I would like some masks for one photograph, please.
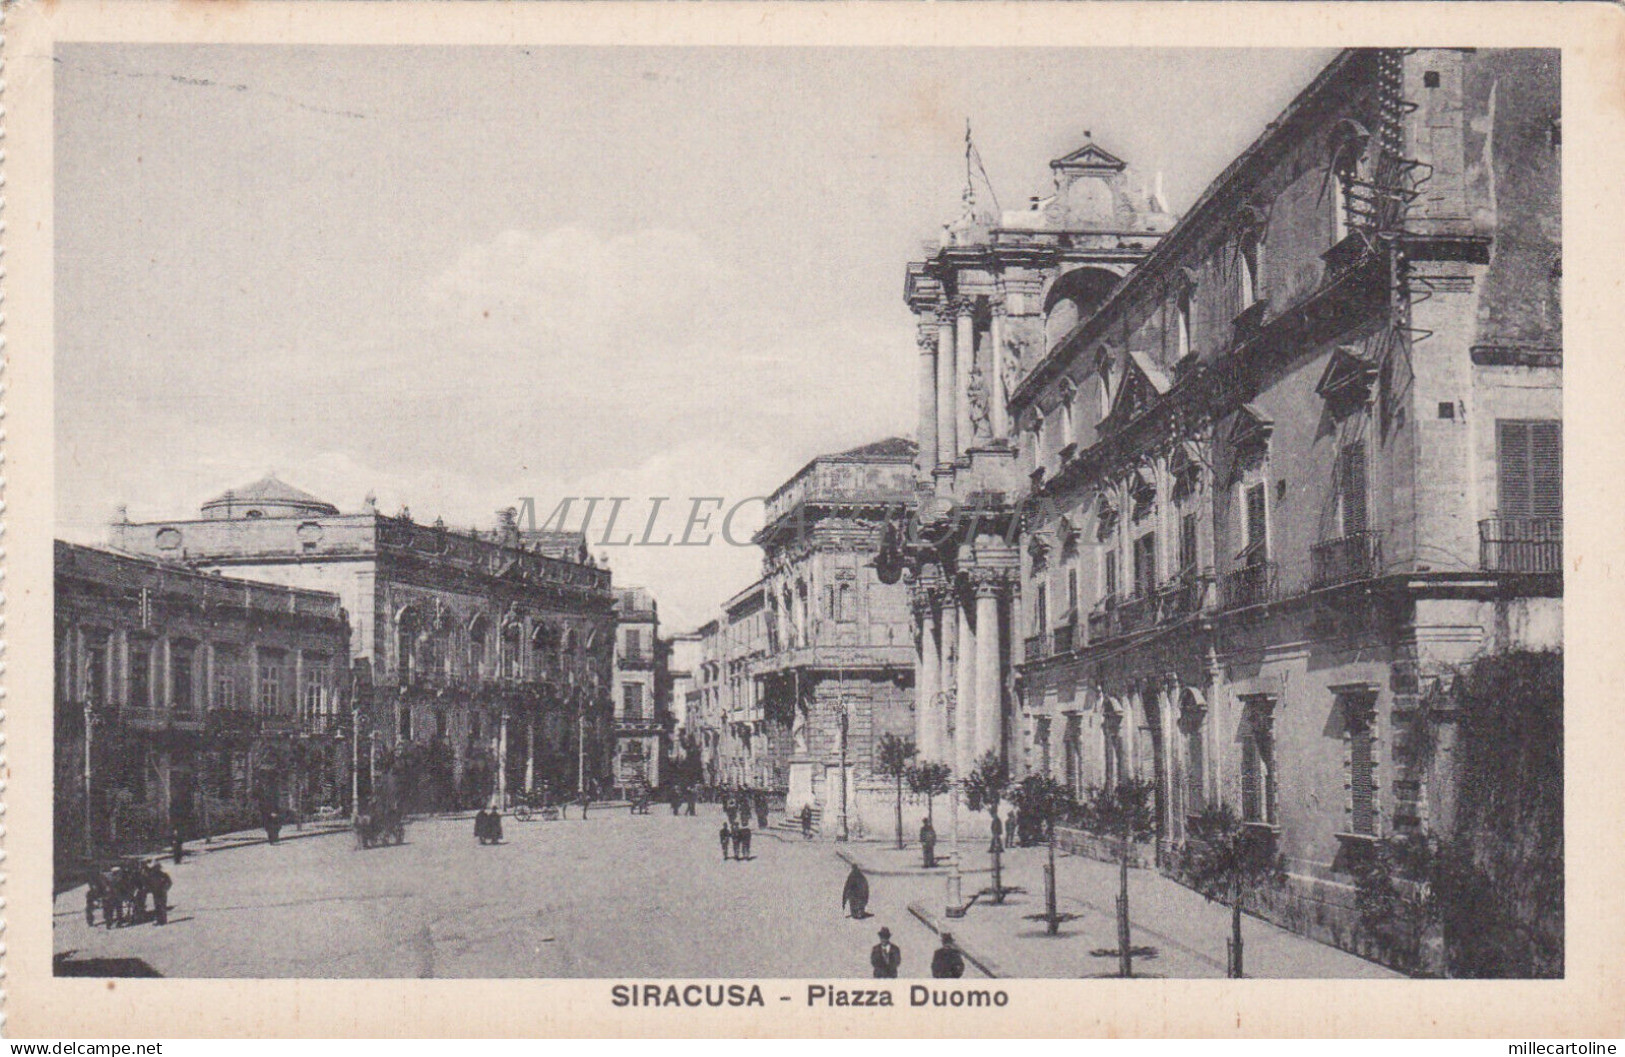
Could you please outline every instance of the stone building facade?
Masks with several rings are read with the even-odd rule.
[[[112,546],[211,572],[333,592],[351,616],[350,656],[366,674],[357,693],[370,772],[399,756],[405,766],[412,806],[422,809],[474,805],[521,788],[573,793],[583,782],[608,782],[614,743],[611,696],[615,621],[609,571],[592,565],[581,547],[556,549],[522,539],[512,511],[504,512],[496,529],[460,531],[379,513],[370,499],[361,512],[349,514],[271,478],[209,501],[198,519],[140,523],[121,519],[109,528]]]
[[[1088,312],[1050,328],[1066,332],[1007,389],[1022,512],[1015,726],[1005,747],[1017,772],[1049,772],[1081,792],[1132,775],[1152,782],[1165,863],[1199,810],[1223,802],[1274,840],[1296,894],[1321,906],[1314,921],[1349,915],[1351,872],[1381,836],[1448,829],[1451,811],[1449,682],[1467,661],[1498,648],[1562,646],[1560,89],[1555,51],[1353,50],[1340,55],[1206,190],[1189,213]]]
[[[661,786],[669,732],[669,708],[664,681],[663,645],[659,640],[658,604],[647,589],[639,587],[615,588],[616,644],[613,686],[615,745],[614,781],[617,787],[624,790]]]
[[[842,814],[876,823],[890,816],[890,797],[877,802],[876,747],[884,733],[913,738],[913,651],[907,586],[880,582],[873,561],[886,525],[902,524],[914,512],[914,443],[901,438],[889,439],[813,460],[768,498],[765,526],[754,539],[763,549],[767,616],[767,651],[754,670],[769,721],[790,726],[787,784],[787,809],[793,816],[810,804],[826,832],[839,825]]]
[[[337,594],[221,577],[177,564],[60,542],[55,543],[55,838],[58,869],[79,861],[160,846],[177,826],[187,838],[256,824],[262,806],[274,806],[297,819],[322,806],[348,807],[351,764],[349,622]]]
[[[1161,241],[1174,220],[1116,156],[1092,141],[1051,163],[1054,191],[1026,208],[995,215],[980,205],[967,183],[964,213],[947,228],[934,255],[908,265],[904,297],[917,318],[919,347],[918,514],[906,545],[906,574],[912,586],[916,652],[916,738],[923,758],[947,763],[961,779],[986,752],[1009,755],[1013,740],[1015,637],[1019,622],[1018,498],[1025,490],[1012,397],[1071,327],[1091,314],[1128,271]],[[1056,417],[1051,435],[1069,428]]]

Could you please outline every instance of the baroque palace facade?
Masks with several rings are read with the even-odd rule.
[[[1002,752],[1016,774],[1048,772],[1081,793],[1131,775],[1154,783],[1159,857],[1169,864],[1192,814],[1223,802],[1274,839],[1298,896],[1346,904],[1350,869],[1380,836],[1447,828],[1451,809],[1449,684],[1464,663],[1491,650],[1562,646],[1560,130],[1557,54],[1548,51],[1360,50],[1340,54],[1174,224],[1121,191],[1124,165],[1095,146],[1056,162],[1056,197],[997,223],[970,208],[932,259],[908,266],[907,301],[921,320],[920,517],[905,552],[916,604],[920,743],[962,775],[984,751]]]
[[[120,519],[109,528],[114,548],[227,575],[334,593],[351,620],[350,657],[357,667],[358,730],[364,744],[363,797],[368,774],[398,758],[405,768],[413,809],[478,805],[493,796],[544,788],[557,796],[610,781],[615,734],[611,692],[615,645],[615,611],[609,570],[593,565],[579,542],[525,537],[512,510],[504,511],[494,531],[460,531],[379,513],[370,498],[361,512],[349,514],[270,477],[206,502],[198,519],[141,523]]]

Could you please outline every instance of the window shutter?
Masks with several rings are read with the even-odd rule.
[[[1264,484],[1260,483],[1247,487],[1245,499],[1246,531],[1247,549],[1249,556],[1258,560],[1265,560],[1266,518],[1266,489]]]
[[[1497,446],[1499,473],[1498,509],[1501,518],[1528,518],[1532,511],[1532,499],[1530,487],[1530,423],[1504,421],[1498,423]]]
[[[1367,717],[1351,719],[1350,736],[1350,775],[1352,798],[1352,833],[1375,835],[1375,799],[1372,748],[1372,731]]]
[[[1364,442],[1355,442],[1344,447],[1341,453],[1339,477],[1339,485],[1341,500],[1342,535],[1347,536],[1366,531],[1367,522],[1367,489]]]
[[[1261,821],[1260,784],[1260,762],[1257,744],[1253,736],[1247,735],[1242,742],[1242,795],[1243,817],[1245,821]]]
[[[1561,423],[1557,421],[1537,421],[1529,424],[1531,477],[1531,515],[1540,518],[1562,517],[1562,485],[1561,468],[1562,460]]]

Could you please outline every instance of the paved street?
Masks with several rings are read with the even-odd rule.
[[[410,825],[405,846],[358,851],[347,832],[196,855],[169,869],[175,879],[170,925],[86,930],[81,887],[56,899],[55,949],[74,958],[138,958],[166,977],[867,977],[867,954],[880,924],[890,925],[904,953],[903,976],[925,976],[935,937],[906,911],[906,886],[874,878],[870,920],[859,923],[842,917],[839,896],[847,867],[832,854],[832,845],[756,834],[749,863],[721,862],[716,834],[720,812],[704,805],[697,819],[596,807],[585,823],[573,809],[567,822],[505,822],[506,844],[490,848],[475,844],[472,819],[422,821]]]

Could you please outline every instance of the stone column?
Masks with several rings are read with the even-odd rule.
[[[977,654],[975,663],[976,700],[975,755],[978,760],[987,752],[994,751],[1003,754],[1003,717],[1002,698],[999,597],[1001,582],[997,576],[983,574],[975,579],[976,641]]]
[[[941,702],[939,694],[940,648],[933,601],[927,588],[917,587],[915,617],[919,624],[919,642],[917,656],[915,689],[916,699],[916,742],[922,760],[935,760],[940,758],[940,749],[936,740]]]
[[[920,469],[927,473],[936,466],[938,454],[937,427],[938,422],[937,355],[939,340],[935,318],[921,315],[917,335],[917,345],[920,353],[918,380],[918,464]]]
[[[962,600],[956,607],[958,634],[955,752],[955,776],[961,780],[968,776],[975,765],[976,755],[977,688],[975,680],[976,658],[976,634],[972,624],[972,602]]]
[[[955,300],[954,311],[957,332],[956,351],[956,378],[955,393],[956,427],[960,449],[971,447],[975,439],[971,418],[969,394],[971,385],[971,376],[976,364],[973,308],[974,302],[971,298],[962,297]]]
[[[1008,395],[1005,390],[1005,380],[1003,367],[1005,338],[1008,325],[1005,298],[1001,295],[994,299],[990,331],[990,342],[988,371],[991,376],[988,382],[990,426],[993,440],[1004,440],[1009,438],[1007,407]]]
[[[958,402],[954,321],[951,308],[946,307],[938,313],[936,369],[936,465],[951,463],[957,456],[956,406]]]

